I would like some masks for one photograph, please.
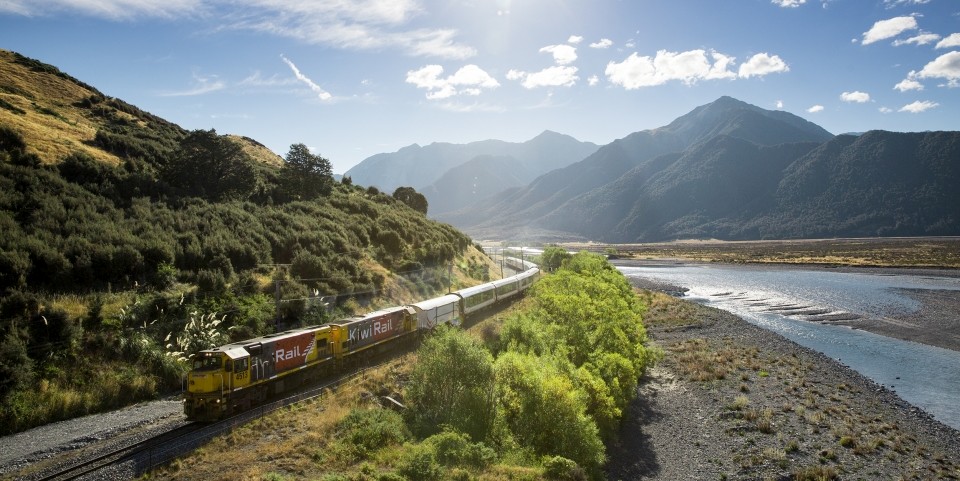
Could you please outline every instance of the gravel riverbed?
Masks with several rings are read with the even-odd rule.
[[[815,479],[960,479],[960,432],[942,424],[898,396],[842,364],[727,312],[691,302],[674,300],[670,309],[679,309],[682,314],[663,313],[649,317],[664,320],[647,326],[651,339],[664,350],[664,357],[641,382],[638,399],[627,410],[618,442],[609,449],[608,480],[747,479],[772,480]],[[675,291],[678,286],[658,286],[665,291]]]

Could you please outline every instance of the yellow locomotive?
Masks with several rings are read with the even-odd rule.
[[[507,278],[405,306],[392,307],[334,322],[267,335],[202,351],[195,357],[184,395],[184,411],[189,420],[214,421],[262,403],[270,396],[295,388],[307,380],[319,378],[368,356],[397,348],[419,333],[428,331],[440,324],[459,326],[465,317],[510,299],[526,290],[539,275],[539,269],[528,263],[519,265],[525,271]]]
[[[308,379],[324,375],[361,356],[395,347],[400,339],[416,332],[416,314],[412,309],[405,307],[395,307],[323,325],[296,329],[230,344],[202,351],[195,357],[193,367],[188,376],[184,410],[189,420],[212,421],[261,403],[271,395],[295,388]]]

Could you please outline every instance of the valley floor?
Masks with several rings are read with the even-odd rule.
[[[619,440],[609,451],[608,480],[740,479],[960,479],[960,432],[937,422],[893,393],[833,360],[747,322],[734,315],[710,307],[660,296],[652,309],[647,333],[666,352],[663,360],[642,380],[640,395],[626,413]]]

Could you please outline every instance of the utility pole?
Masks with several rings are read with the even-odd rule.
[[[282,280],[276,278],[275,283],[275,332],[279,330],[279,326],[281,315],[281,284]]]

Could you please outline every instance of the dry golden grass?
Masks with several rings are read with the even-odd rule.
[[[28,67],[14,63],[14,54],[0,49],[0,99],[26,112],[22,115],[0,107],[0,123],[9,126],[21,134],[28,147],[28,151],[37,154],[44,163],[57,163],[70,154],[76,152],[84,152],[97,159],[113,165],[121,163],[118,157],[86,144],[93,139],[100,125],[100,120],[86,116],[83,110],[72,105],[96,93],[69,80],[54,75],[32,72]]]
[[[626,245],[593,245],[592,250],[614,248],[623,255],[636,259],[678,259],[701,262],[815,264],[837,266],[890,267],[931,267],[960,268],[960,240],[953,238],[871,238],[867,239],[838,239],[771,241],[717,241],[657,243]]]
[[[353,408],[368,407],[376,400],[370,393],[378,392],[386,386],[396,386],[397,381],[406,376],[414,357],[408,354],[378,368],[372,369],[346,383],[335,391],[328,391],[319,399],[282,409],[215,439],[197,451],[149,475],[150,479],[209,480],[262,479],[272,473],[283,473],[296,479],[315,479],[332,470],[352,470],[350,463],[333,456],[328,448],[333,440],[336,426]]]
[[[267,148],[267,147],[248,137],[236,135],[228,135],[227,137],[241,146],[242,150],[253,159],[258,162],[276,167],[282,166],[284,162],[283,157]]]
[[[661,292],[645,290],[637,290],[638,294],[648,308],[643,316],[644,325],[648,327],[662,327],[666,326],[677,327],[702,324],[700,320],[693,314],[694,308],[690,303],[682,302],[675,298]]]

